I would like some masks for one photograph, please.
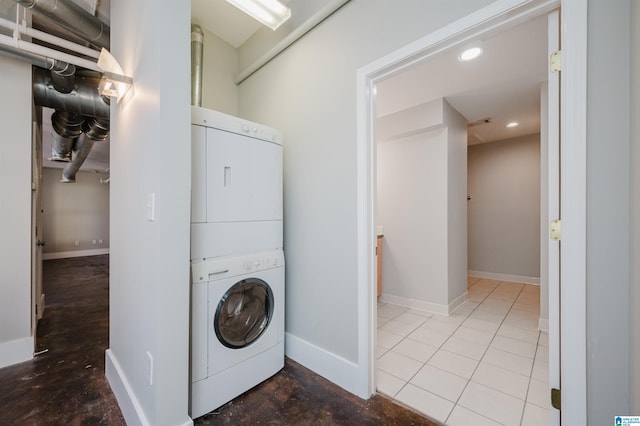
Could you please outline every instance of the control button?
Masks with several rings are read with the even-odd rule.
[[[247,132],[249,132],[250,128],[248,127],[250,126],[244,125],[241,126],[242,131]]]
[[[253,133],[257,133],[258,129],[255,127],[252,128]]]

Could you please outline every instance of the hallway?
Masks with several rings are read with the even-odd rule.
[[[43,263],[43,286],[46,297],[46,309],[38,327],[36,351],[45,351],[31,361],[0,369],[0,425],[125,425],[124,420],[104,374],[104,352],[108,345],[108,283],[109,259],[108,255],[90,257],[49,260]]]

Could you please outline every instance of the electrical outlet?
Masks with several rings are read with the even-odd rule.
[[[146,362],[146,375],[149,385],[152,386],[153,384],[153,358],[149,351],[146,352],[147,357]]]
[[[79,241],[77,240],[75,240],[74,243],[75,246],[79,246]]]
[[[99,244],[103,244],[103,240],[101,238],[99,241]]]
[[[94,244],[94,245],[98,242],[95,240],[96,239],[92,240],[92,244]]]

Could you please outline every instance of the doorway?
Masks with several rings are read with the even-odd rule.
[[[548,386],[548,335],[539,332],[540,287],[536,285],[540,275],[540,111],[541,83],[547,79],[547,19],[544,15],[481,41],[484,54],[472,62],[459,62],[457,49],[445,52],[423,64],[377,84],[376,110],[382,114],[377,121],[377,229],[383,231],[385,292],[378,302],[377,390],[442,422],[458,423],[491,420],[507,424],[541,424],[550,416],[545,390]],[[389,113],[390,109],[401,107],[403,98],[417,101],[416,92],[422,92],[429,103]],[[497,409],[476,402],[480,394],[495,401]],[[519,126],[504,126],[517,118]],[[469,299],[456,309],[468,293]],[[470,271],[468,292],[466,270]],[[428,98],[430,90],[438,99]],[[526,54],[519,58],[518,49]]]
[[[373,145],[375,130],[374,113],[375,85],[380,82],[434,56],[449,47],[460,46],[482,34],[489,34],[499,28],[504,29],[546,13],[560,5],[556,2],[533,3],[527,2],[512,2],[493,8],[485,8],[470,16],[420,40],[363,68],[358,72],[359,164],[359,230],[360,276],[359,285],[360,301],[361,365],[367,366],[366,371],[362,371],[363,383],[368,384],[369,393],[373,393],[375,327],[376,309],[374,293],[371,289],[375,272],[374,242],[375,216],[372,208],[373,202],[374,178],[372,172],[375,161],[375,151]],[[586,123],[583,104],[579,100],[584,98],[586,44],[576,36],[584,33],[586,26],[586,11],[583,5],[573,1],[565,1],[561,4],[569,17],[565,18],[562,33],[565,38],[564,47],[575,62],[562,72],[565,79],[569,74],[578,84],[563,85],[563,120],[570,118],[576,122],[570,133],[563,126],[563,194],[575,189],[584,195],[584,145],[579,143],[583,139]],[[570,260],[565,264],[567,257],[563,256],[562,278],[565,285],[562,290],[563,295],[570,289],[578,293],[578,305],[563,307],[563,318],[579,317],[584,310],[584,290],[575,287],[584,275],[584,235],[573,226],[584,226],[584,198],[579,194],[570,205],[563,201],[563,215],[565,219],[571,216],[575,240],[563,245],[563,253],[571,252]],[[571,365],[565,363],[561,366],[565,382],[570,381],[570,387],[578,391],[570,397],[572,401],[563,412],[563,416],[578,421],[584,417],[586,396],[584,390],[584,370],[585,360],[584,323],[563,321],[562,343],[575,362]],[[566,175],[570,175],[575,178],[567,183]],[[568,151],[576,156],[567,156]],[[567,332],[574,336],[567,338]]]

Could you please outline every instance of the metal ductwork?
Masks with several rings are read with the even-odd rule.
[[[109,135],[109,119],[93,117],[87,117],[82,124],[82,133],[73,143],[73,160],[63,168],[61,183],[74,183],[76,175],[79,170],[91,151],[95,142],[101,142],[107,139]]]
[[[99,95],[98,90],[100,76],[85,73],[77,75],[74,65],[33,52],[6,44],[0,44],[0,54],[29,62],[35,66],[33,74],[33,96],[36,105],[56,109],[51,118],[53,127],[51,161],[69,162],[64,168],[62,182],[75,182],[75,176],[89,154],[95,142],[107,140],[109,133],[110,100]],[[14,0],[20,5],[52,21],[95,46],[108,48],[110,33],[108,26],[69,0]]]
[[[84,122],[82,128],[83,132],[90,138],[96,141],[102,141],[106,140],[109,136],[110,130],[110,124],[109,119],[100,118],[96,117],[87,117]]]
[[[100,20],[69,0],[14,0],[19,4],[37,14],[49,19],[70,32],[86,40],[91,44],[99,48],[103,47],[108,49],[110,44],[110,28]]]
[[[75,140],[74,147],[74,153],[75,153],[73,161],[64,166],[61,183],[71,183],[75,182],[75,178],[78,171],[86,159],[94,145],[95,141],[89,138],[86,134],[83,134]]]
[[[74,89],[69,94],[62,93],[55,89],[50,74],[43,70],[35,68],[33,78],[33,84],[34,100],[37,105],[49,107],[57,110],[94,117],[105,118],[109,118],[110,110],[108,100],[99,95],[97,89],[100,79],[97,77],[92,77],[80,75],[76,75]]]
[[[203,46],[204,34],[200,26],[196,25],[192,25],[191,28],[191,104],[197,106],[201,106],[202,94],[202,80],[203,58]]]
[[[72,152],[74,140],[82,134],[82,127],[84,119],[81,115],[60,111],[56,111],[51,118],[54,131],[51,133],[53,141],[52,146],[52,152],[49,161],[68,162],[72,160]]]
[[[74,88],[76,68],[73,64],[67,64],[66,68],[59,70],[51,70],[50,75],[52,84],[56,90],[62,93],[67,94],[71,92]]]

